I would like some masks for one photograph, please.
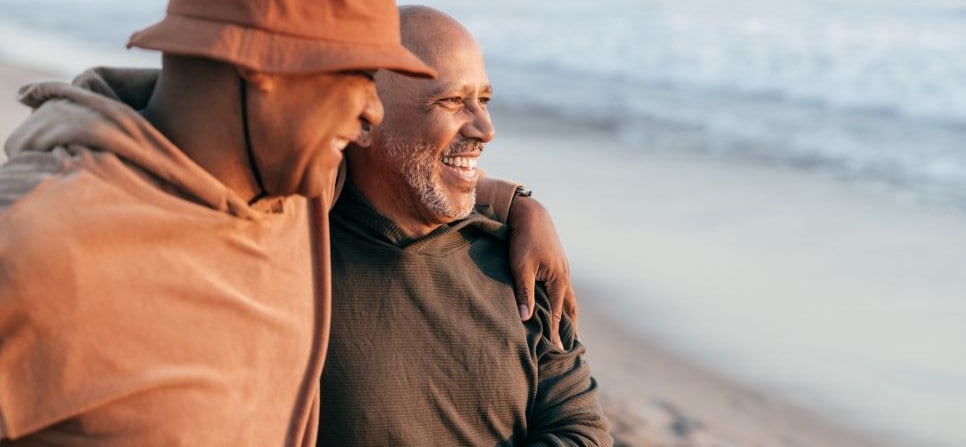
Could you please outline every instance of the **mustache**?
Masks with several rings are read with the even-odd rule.
[[[462,140],[452,143],[446,152],[446,156],[456,156],[472,152],[481,152],[486,144],[481,141],[477,140],[465,139],[467,140]]]

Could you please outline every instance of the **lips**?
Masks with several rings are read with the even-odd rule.
[[[447,172],[458,181],[466,182],[465,187],[471,187],[477,179],[478,172],[476,168],[480,152],[470,152],[472,153],[462,155],[446,156],[442,157],[441,161]]]
[[[443,164],[456,168],[475,169],[477,164],[477,157],[455,156],[449,156],[447,157],[443,157],[442,160]]]

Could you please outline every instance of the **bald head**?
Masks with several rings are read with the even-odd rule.
[[[454,18],[440,11],[427,6],[415,5],[406,5],[399,8],[402,40],[404,46],[425,61],[431,64],[438,60],[440,55],[445,54],[453,48],[462,47],[479,47],[469,31]]]
[[[427,64],[437,70],[455,55],[472,54],[482,58],[482,51],[471,33],[453,17],[431,7],[419,5],[405,5],[399,7],[402,44]],[[412,98],[406,95],[414,84],[411,79],[390,71],[380,70],[376,77],[378,92],[383,100],[393,101],[398,99],[411,102]]]
[[[381,70],[376,74],[376,84],[385,109],[384,121],[372,131],[372,143],[368,149],[353,148],[348,152],[352,181],[380,213],[391,219],[411,236],[424,235],[441,225],[466,216],[472,211],[477,178],[476,165],[485,144],[492,139],[494,131],[487,107],[492,91],[485,69],[481,49],[469,31],[453,18],[437,10],[423,6],[402,6],[400,12],[402,41],[404,46],[437,71],[436,79],[416,79]]]

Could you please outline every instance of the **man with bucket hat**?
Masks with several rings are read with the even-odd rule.
[[[378,125],[383,111],[371,81],[372,70],[385,68],[416,77],[435,73],[399,44],[398,15],[392,1],[172,0],[165,20],[132,36],[129,45],[163,51],[163,70],[94,69],[78,77],[73,84],[45,83],[24,87],[19,99],[36,110],[4,144],[10,160],[0,167],[0,444],[34,446],[235,446],[314,445],[320,400],[318,380],[325,358],[329,324],[330,289],[327,211],[338,191],[337,173],[344,147],[353,139],[364,145],[363,125]],[[558,244],[551,230],[549,241],[523,238],[521,254],[553,251]],[[534,202],[516,201],[513,219],[525,219],[543,212]],[[489,191],[508,208],[514,185],[496,184]],[[552,228],[546,219],[518,229],[534,235]]]

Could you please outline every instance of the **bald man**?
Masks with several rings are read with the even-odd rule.
[[[513,301],[513,282],[508,257],[508,227],[495,220],[492,207],[474,208],[478,162],[495,131],[486,108],[492,93],[479,46],[465,28],[449,16],[427,7],[401,7],[403,44],[437,72],[437,79],[414,81],[385,71],[376,75],[376,85],[385,107],[384,123],[373,132],[370,148],[351,147],[348,153],[350,180],[332,214],[333,272],[333,322],[327,363],[323,375],[319,446],[381,446],[608,445],[612,444],[597,398],[597,386],[583,358],[584,348],[576,339],[572,321],[565,315],[560,325],[562,346],[556,346],[546,291],[537,286],[536,314],[522,328]]]

